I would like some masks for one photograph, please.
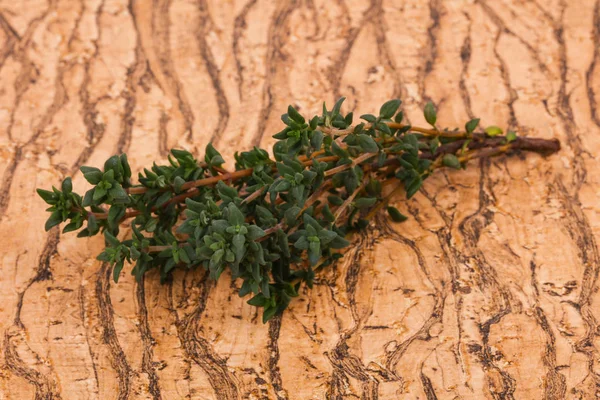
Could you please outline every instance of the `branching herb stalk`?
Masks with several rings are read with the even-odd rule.
[[[426,105],[424,115],[431,128],[422,128],[404,124],[399,100],[387,101],[380,109],[378,115],[362,114],[360,123],[353,125],[353,113],[341,114],[342,98],[329,111],[324,104],[322,114],[307,120],[291,106],[281,118],[286,128],[273,136],[277,140],[272,149],[272,156],[261,147],[235,154],[235,171],[229,172],[223,168],[225,161],[219,152],[209,143],[201,162],[186,150],[172,150],[167,165],[154,165],[139,174],[137,185],[131,182],[131,170],[125,154],[109,157],[102,169],[86,166],[81,168],[84,177],[92,186],[83,196],[73,192],[71,178],[65,178],[60,189],[38,190],[39,195],[50,205],[46,231],[65,221],[63,232],[79,230],[78,238],[104,233],[106,248],[97,258],[112,265],[116,282],[126,262],[135,264],[131,272],[138,280],[149,270],[158,269],[164,282],[175,268],[206,268],[216,280],[227,268],[234,279],[241,279],[240,296],[253,295],[247,303],[263,308],[263,322],[284,311],[303,284],[312,287],[316,269],[326,267],[343,256],[343,249],[349,246],[348,236],[352,231],[365,228],[372,217],[385,208],[394,222],[402,222],[407,218],[396,209],[387,205],[393,196],[404,190],[408,199],[416,194],[426,178],[439,168],[463,169],[468,160],[530,150],[546,156],[559,150],[559,141],[518,137],[513,131],[504,135],[496,126],[477,133],[478,119],[467,122],[464,131],[439,130],[436,126],[436,111],[431,103]],[[120,229],[125,222],[132,228],[120,235]]]

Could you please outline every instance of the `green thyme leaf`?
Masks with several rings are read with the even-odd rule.
[[[493,126],[488,126],[485,130],[486,134],[491,137],[502,135],[503,131],[500,127],[492,125]]]
[[[436,111],[434,105],[430,102],[428,102],[425,107],[424,112],[424,116],[426,120],[431,126],[435,127],[436,121],[437,120]]]
[[[381,106],[379,114],[380,118],[385,119],[391,119],[394,115],[398,109],[401,103],[402,102],[398,99],[395,99],[388,101]]]
[[[445,154],[443,158],[443,165],[449,167],[457,169],[461,169],[461,165],[460,162],[456,156],[452,154]]]
[[[515,131],[508,131],[506,135],[506,142],[509,143],[514,141],[517,139],[517,135]]]
[[[303,124],[306,122],[305,121],[304,117],[300,114],[298,112],[294,107],[290,105],[288,108],[288,116],[295,122],[299,124]]]
[[[465,126],[466,132],[470,134],[474,132],[480,121],[480,119],[479,118],[475,118],[466,123]]]
[[[61,212],[59,210],[55,211],[54,211],[48,219],[45,224],[45,230],[48,231],[53,227],[59,224],[63,221]]]
[[[394,222],[402,222],[407,221],[408,217],[401,213],[398,209],[394,207],[388,206],[387,211]]]

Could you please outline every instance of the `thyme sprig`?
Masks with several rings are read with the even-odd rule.
[[[84,178],[93,186],[82,196],[73,192],[71,178],[66,178],[59,189],[36,191],[50,205],[46,231],[65,221],[63,232],[79,230],[78,238],[104,233],[106,248],[97,258],[111,264],[116,283],[126,262],[135,264],[131,272],[139,280],[148,270],[159,269],[163,281],[168,279],[174,269],[204,267],[215,280],[228,268],[234,279],[241,279],[240,296],[253,295],[247,303],[263,308],[263,322],[281,313],[298,293],[302,284],[312,287],[316,269],[324,268],[343,256],[343,249],[351,245],[347,238],[352,231],[365,228],[376,213],[385,208],[394,222],[402,222],[407,218],[388,204],[393,196],[403,190],[409,199],[418,192],[426,178],[439,168],[463,169],[468,160],[501,155],[520,150],[548,155],[559,150],[559,141],[520,137],[511,131],[503,136],[500,128],[494,126],[476,133],[479,119],[468,120],[463,131],[438,130],[435,107],[430,102],[425,106],[424,115],[431,128],[414,127],[404,123],[399,100],[390,100],[381,106],[378,115],[368,114],[359,117],[363,122],[353,125],[353,113],[341,114],[342,98],[329,111],[324,104],[322,114],[307,120],[291,105],[282,117],[285,128],[276,134],[272,154],[258,147],[235,154],[235,171],[224,170],[225,159],[210,143],[206,148],[203,161],[199,161],[189,151],[173,149],[168,157],[169,165],[155,165],[139,174],[137,184],[132,184],[130,167],[125,154],[110,157],[102,169],[86,166],[80,168]],[[132,230],[120,235],[120,229],[127,220]]]

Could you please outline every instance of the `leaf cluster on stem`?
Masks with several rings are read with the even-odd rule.
[[[78,237],[104,235],[106,248],[97,258],[112,265],[114,280],[118,280],[126,263],[135,264],[131,272],[138,280],[149,270],[158,269],[164,282],[175,268],[205,268],[215,280],[227,269],[234,279],[240,279],[239,296],[253,295],[247,303],[263,308],[263,322],[281,313],[304,285],[312,287],[316,270],[330,265],[342,256],[350,233],[366,227],[375,214],[385,209],[394,222],[403,222],[408,218],[388,203],[402,190],[409,199],[418,192],[426,178],[439,168],[463,169],[469,160],[521,151],[531,151],[546,155],[560,150],[559,141],[520,137],[510,130],[506,135],[496,125],[477,133],[478,119],[467,121],[464,131],[438,130],[435,106],[428,102],[423,114],[431,128],[414,127],[404,123],[400,100],[390,100],[381,106],[378,115],[364,114],[356,125],[352,113],[342,114],[343,97],[329,110],[324,103],[322,114],[307,119],[291,106],[281,118],[285,128],[273,136],[276,140],[271,153],[258,147],[235,154],[235,170],[230,172],[223,167],[225,160],[212,144],[208,144],[202,162],[188,151],[173,149],[165,166],[155,164],[139,173],[136,185],[131,182],[132,173],[126,154],[110,157],[102,168],[81,166],[82,175],[92,186],[83,196],[73,192],[71,178],[65,178],[60,189],[38,190],[39,195],[50,205],[46,231],[65,221],[63,232],[79,230]],[[121,233],[124,223],[131,228]]]

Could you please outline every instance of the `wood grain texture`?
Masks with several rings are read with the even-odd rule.
[[[0,0],[0,399],[597,399],[600,395],[600,295],[598,287],[600,219],[600,0],[298,0],[282,1],[260,0]],[[438,121],[445,126],[460,126],[471,117],[481,117],[483,125],[498,124],[531,136],[560,139],[564,150],[546,160],[536,155],[477,162],[464,172],[438,172],[411,201],[396,198],[393,203],[411,218],[404,224],[392,224],[381,214],[339,263],[318,277],[314,290],[306,290],[282,317],[263,325],[256,310],[238,298],[228,277],[212,283],[203,271],[178,272],[172,283],[163,286],[153,272],[139,285],[128,274],[115,286],[109,268],[94,259],[102,246],[102,238],[79,239],[43,229],[45,205],[33,192],[73,174],[75,190],[84,191],[86,184],[77,167],[98,164],[114,153],[125,152],[137,170],[155,160],[164,160],[170,147],[188,148],[200,156],[210,139],[229,159],[235,149],[272,145],[271,135],[280,129],[279,116],[289,102],[305,113],[319,112],[323,99],[330,104],[340,95],[348,96],[347,106],[359,113],[373,112],[387,99],[401,96],[406,117],[414,124],[424,123],[420,110],[429,99],[439,105]]]

